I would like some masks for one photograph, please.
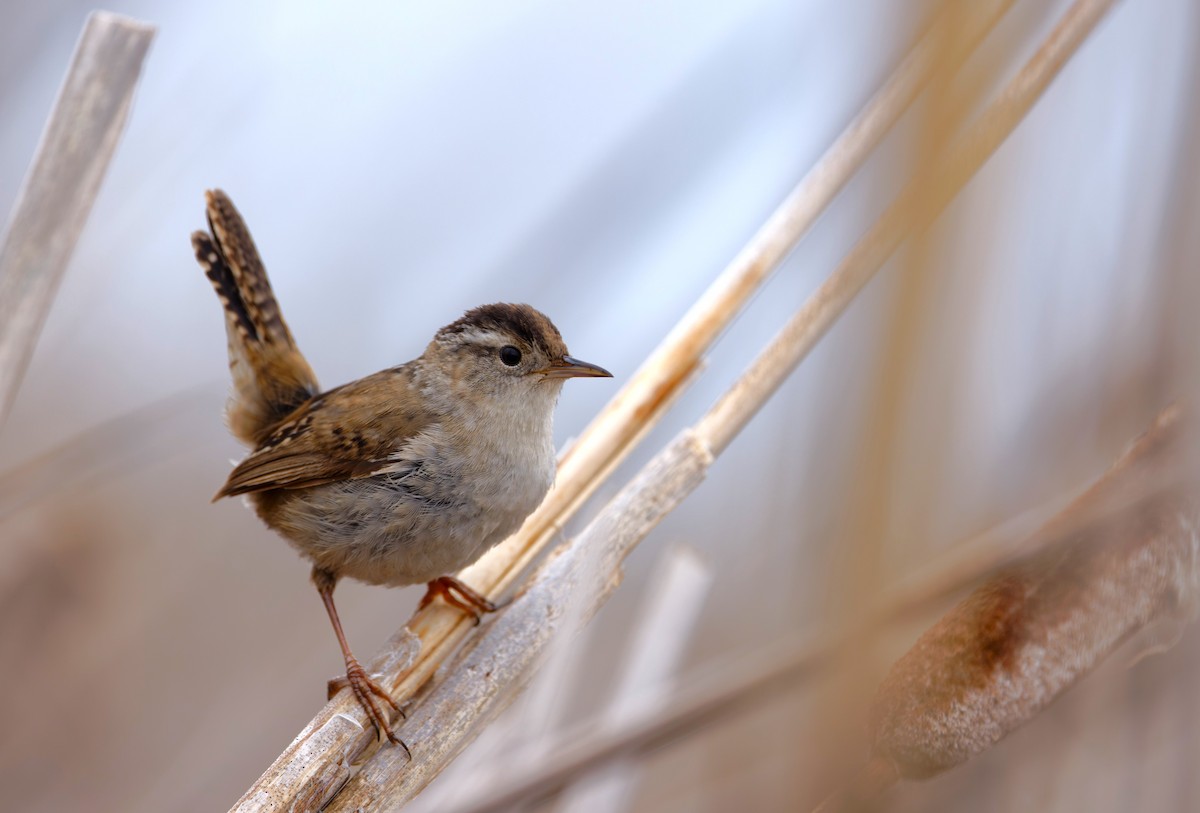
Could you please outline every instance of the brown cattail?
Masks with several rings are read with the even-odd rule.
[[[1167,409],[1111,470],[1043,530],[1059,541],[1046,550],[993,576],[928,630],[890,670],[878,690],[870,715],[872,758],[868,775],[924,779],[957,765],[988,748],[1035,715],[1138,630],[1155,621],[1191,621],[1198,601],[1200,503],[1190,480],[1180,477],[1185,436],[1178,407]]]

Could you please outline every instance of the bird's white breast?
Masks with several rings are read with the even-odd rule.
[[[552,440],[552,415],[557,388],[547,387],[544,402],[533,401],[515,413],[489,414],[486,409],[452,422],[435,424],[408,441],[394,455],[395,464],[388,474],[327,484],[306,490],[305,498],[292,500],[284,509],[279,531],[320,567],[370,583],[397,586],[425,582],[461,569],[518,529],[523,521],[541,502],[553,482],[556,463]]]

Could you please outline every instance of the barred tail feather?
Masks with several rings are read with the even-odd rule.
[[[207,212],[211,233],[199,231],[191,235],[196,258],[213,286],[225,310],[230,366],[234,385],[227,406],[227,420],[234,435],[249,445],[256,445],[270,428],[319,391],[315,375],[297,347],[283,318],[265,270],[245,223],[227,196],[218,189],[206,192]]]

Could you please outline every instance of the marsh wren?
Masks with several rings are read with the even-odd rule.
[[[334,587],[342,576],[389,586],[428,583],[422,606],[437,596],[475,616],[496,606],[451,575],[515,531],[544,498],[555,477],[552,413],[564,380],[575,377],[611,377],[605,369],[570,357],[558,330],[546,316],[524,304],[491,304],[476,308],[438,331],[419,358],[322,393],[282,316],[265,270],[243,219],[223,191],[206,192],[208,231],[191,235],[195,254],[224,306],[233,388],[226,407],[230,432],[252,449],[213,499],[244,494],[261,518],[313,563],[313,576],[345,658],[347,683],[380,733],[400,745],[379,702],[399,711],[391,696],[359,665],[346,640],[333,600]]]

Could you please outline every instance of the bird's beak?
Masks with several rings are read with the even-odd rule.
[[[550,366],[539,371],[546,379],[564,379],[578,377],[612,377],[611,373],[601,367],[564,355],[561,359],[553,361]]]

